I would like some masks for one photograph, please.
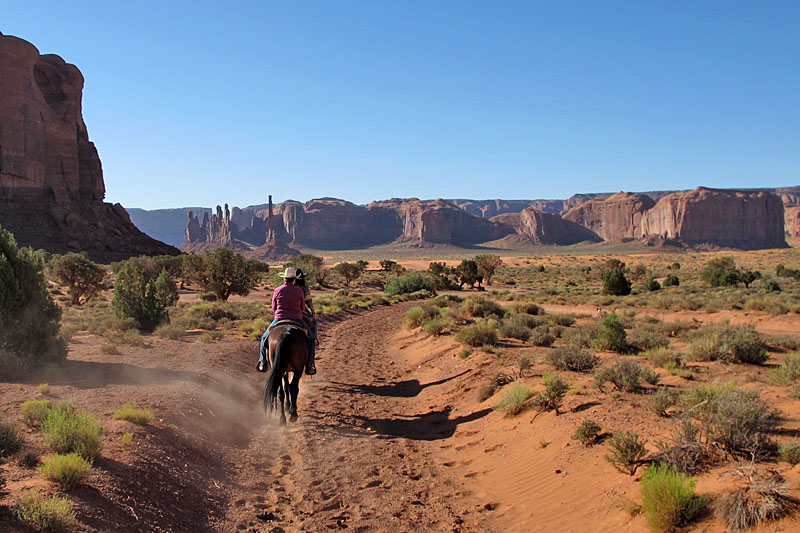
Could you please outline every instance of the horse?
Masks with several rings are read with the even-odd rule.
[[[274,412],[280,400],[280,425],[286,425],[286,419],[284,408],[284,400],[286,399],[290,416],[289,420],[293,422],[297,420],[297,398],[299,390],[299,382],[305,368],[308,357],[307,337],[303,328],[293,324],[277,324],[268,334],[268,363],[270,368],[263,400],[263,409],[269,413]],[[292,375],[291,383],[288,375],[291,371]]]

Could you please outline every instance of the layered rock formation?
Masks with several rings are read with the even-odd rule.
[[[0,34],[0,224],[13,232],[19,243],[59,253],[70,251],[86,251],[95,260],[110,261],[140,254],[175,254],[177,250],[145,235],[135,227],[122,206],[104,203],[105,190],[101,162],[82,117],[82,92],[84,80],[79,70],[56,55],[41,55],[33,45],[21,39]]]
[[[693,246],[706,245],[746,249],[774,248],[786,246],[784,235],[784,207],[780,199],[774,194],[762,191],[746,191],[711,189],[699,186],[696,190],[673,193],[661,198],[655,206],[646,213],[639,236],[660,235],[668,239],[676,239]]]
[[[532,244],[559,245],[568,245],[586,241],[593,242],[603,241],[596,233],[578,224],[565,219],[555,214],[547,213],[529,207],[518,213],[503,214],[492,218],[492,220],[508,226],[514,229],[515,234],[512,240],[516,242],[523,242]]]
[[[794,238],[796,237],[800,237],[800,206],[785,207],[785,231],[787,235]]]
[[[641,236],[641,229],[644,213],[655,205],[654,201],[647,195],[621,192],[604,199],[592,199],[572,208],[564,215],[564,219],[578,224],[592,231],[605,240],[632,238],[637,238]]]

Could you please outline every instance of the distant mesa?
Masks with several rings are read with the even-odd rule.
[[[146,235],[134,226],[121,204],[104,203],[105,189],[101,162],[82,117],[82,92],[84,79],[77,67],[67,63],[58,55],[41,55],[33,45],[19,38],[0,34],[0,225],[13,232],[19,243],[54,252],[85,251],[96,261],[113,261],[141,254],[175,254],[179,251]]]

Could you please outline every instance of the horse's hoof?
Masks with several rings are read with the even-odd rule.
[[[279,425],[283,426],[287,424],[286,418],[285,417],[281,417],[279,423]]]
[[[291,415],[289,419],[290,422],[296,422],[298,418],[297,415]]]

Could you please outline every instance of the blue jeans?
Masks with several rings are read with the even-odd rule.
[[[312,364],[315,360],[316,340],[313,329],[309,328],[308,339],[308,364]],[[267,341],[269,334],[269,329],[279,321],[276,319],[271,323],[261,337],[260,346],[260,353],[259,360],[266,362]]]

